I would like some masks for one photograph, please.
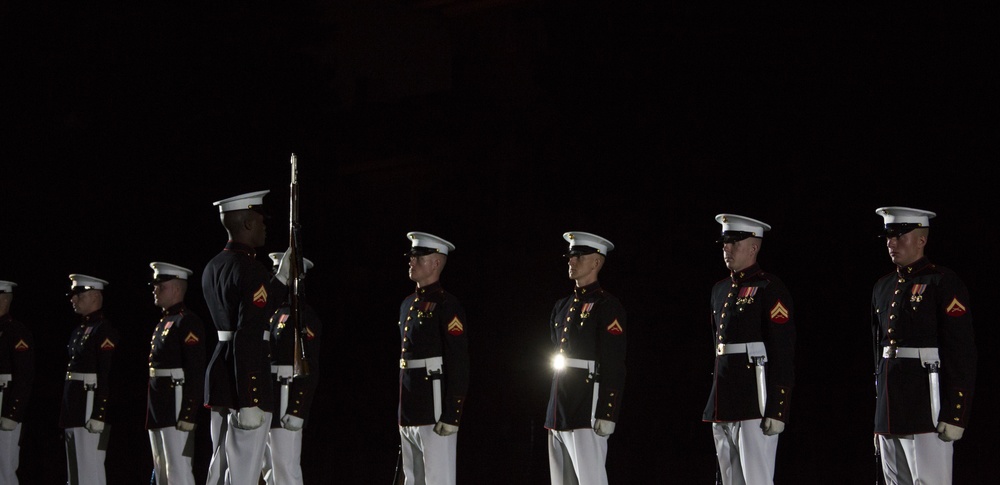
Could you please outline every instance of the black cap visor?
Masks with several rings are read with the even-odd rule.
[[[411,248],[408,252],[404,253],[404,256],[409,257],[417,257],[426,255],[431,254],[438,253],[437,249],[426,247],[415,246]]]
[[[721,235],[716,242],[721,244],[734,243],[745,239],[749,237],[753,237],[755,235],[751,232],[745,231],[724,231]]]
[[[77,286],[70,289],[70,291],[65,295],[68,297],[72,297],[78,295],[87,291],[97,289],[97,288],[89,286]]]
[[[880,238],[888,238],[899,237],[917,228],[924,227],[918,223],[892,223],[890,224],[886,224],[882,233],[877,236]]]
[[[580,245],[575,245],[570,248],[563,256],[567,258],[584,255],[596,253],[600,254],[600,251],[596,248]]]
[[[154,285],[179,278],[175,275],[171,275],[161,274],[154,278],[149,282],[149,285]]]

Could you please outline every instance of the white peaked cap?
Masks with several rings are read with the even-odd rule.
[[[173,264],[162,262],[151,262],[150,266],[153,270],[153,277],[154,281],[164,281],[175,278],[187,280],[190,275],[194,273],[192,270]]]
[[[264,197],[270,190],[262,190],[248,193],[232,197],[214,202],[213,205],[218,206],[221,213],[230,211],[251,209],[257,206],[262,206]]]
[[[0,280],[0,293],[9,293],[13,292],[13,287],[17,286],[17,284],[13,282],[9,281]]]
[[[71,281],[71,289],[104,289],[104,286],[109,284],[108,281],[98,278],[81,274],[70,274],[69,278]]]
[[[929,220],[937,215],[933,212],[924,210],[905,207],[881,207],[876,210],[877,215],[882,216],[886,225],[893,224],[916,224],[922,227],[930,227]]]
[[[273,252],[269,253],[269,257],[272,261],[272,263],[275,268],[279,265],[281,260],[284,253],[280,252]],[[313,262],[307,258],[303,258],[303,271],[307,272],[310,269],[314,266]]]
[[[614,244],[609,240],[595,234],[585,232],[573,231],[563,233],[564,239],[569,242],[569,253],[587,254],[594,253],[598,253],[605,256],[615,248]]]
[[[764,232],[771,229],[770,225],[761,221],[748,217],[732,214],[724,214],[715,215],[715,220],[722,225],[722,235],[727,235],[726,233],[732,231],[736,232],[749,233],[751,237],[763,238]]]
[[[410,254],[415,255],[431,254],[436,252],[446,255],[456,247],[453,244],[437,236],[423,232],[410,232],[406,235],[412,242]]]

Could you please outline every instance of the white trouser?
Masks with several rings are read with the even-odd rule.
[[[923,433],[912,435],[878,435],[883,474],[887,485],[906,485],[923,484],[950,485],[952,481],[953,449],[954,442],[945,442],[939,439],[937,433]]]
[[[18,423],[13,430],[9,431],[0,430],[0,485],[18,485],[19,482],[16,473],[19,463],[19,441],[21,433],[21,423]]]
[[[84,426],[64,429],[65,444],[67,459],[68,485],[106,485],[105,461],[106,453],[106,440],[102,440],[102,436],[109,432],[107,426],[102,433],[90,433]]]
[[[228,429],[228,422],[225,415],[213,409],[210,414],[210,434],[212,442],[212,454],[207,474],[206,485],[224,485],[228,463],[226,459],[225,446],[225,442]]]
[[[283,428],[270,428],[265,455],[263,471],[266,485],[303,485],[301,462],[302,430],[290,431]]]
[[[150,440],[155,479],[157,485],[195,485],[192,466],[193,444],[194,437],[193,432],[186,432],[178,430],[174,427],[165,427],[148,430]]]
[[[602,437],[596,434],[591,428],[562,431],[550,430],[547,439],[551,485],[608,485],[608,480],[605,466],[608,447],[608,437]]]
[[[724,485],[754,485],[773,484],[774,468],[779,435],[766,436],[760,427],[761,418],[732,422],[712,423],[712,431],[721,475]]]
[[[405,477],[405,485],[456,485],[456,467],[457,433],[444,437],[440,436],[433,431],[434,424],[421,426],[400,426],[402,466]]]
[[[213,445],[213,451],[205,485],[228,485],[257,484],[261,475],[264,454],[272,413],[264,412],[264,424],[254,430],[244,430],[235,427],[237,409],[228,409],[225,414],[213,409],[211,413],[211,434]]]

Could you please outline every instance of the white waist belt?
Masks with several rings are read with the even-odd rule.
[[[271,373],[276,374],[278,379],[285,379],[293,377],[294,370],[292,365],[271,365]]]
[[[184,372],[183,368],[149,368],[149,375],[151,378],[160,377],[171,377],[175,385],[174,389],[175,401],[175,407],[176,419],[180,416],[183,394]]]
[[[183,368],[149,368],[149,377],[171,377],[175,380],[184,381],[184,372]]]
[[[0,374],[0,389],[1,389],[7,385],[12,379],[12,374]]]
[[[440,371],[443,364],[443,357],[431,357],[433,358],[419,359],[400,359],[400,369],[412,369],[427,368],[428,372],[435,371]]]
[[[443,358],[439,356],[423,359],[400,359],[400,369],[415,369],[426,368],[427,375],[433,375],[437,377],[432,379],[433,408],[434,408],[434,419],[439,421],[442,411],[442,403],[441,378],[443,363]]]
[[[570,358],[564,358],[563,362],[564,362],[565,367],[571,367],[575,368],[586,369],[592,372],[595,370],[595,360],[589,360]]]
[[[88,373],[70,372],[66,372],[66,380],[75,380],[82,381],[86,384],[96,384],[97,380],[97,373]]]
[[[938,348],[934,347],[924,348],[887,346],[883,347],[882,358],[917,358],[922,360],[924,364],[935,363],[940,363]]]
[[[742,353],[747,353],[752,354],[751,357],[756,356],[766,355],[765,347],[763,342],[748,342],[746,343],[718,343],[716,351],[716,355],[722,355]]]
[[[930,398],[930,405],[932,422],[937,423],[939,418],[940,406],[940,386],[939,373],[940,361],[938,348],[931,347],[925,348],[903,347],[890,346],[883,347],[882,358],[912,358],[919,359],[924,367],[927,368]]]
[[[232,331],[218,331],[218,341],[228,341],[232,340],[234,332]],[[264,332],[263,336],[263,340],[268,341],[270,340],[270,332]]]
[[[89,373],[67,372],[66,375],[66,380],[74,380],[83,381],[87,393],[84,420],[91,420],[94,396],[94,390],[96,389],[97,379],[97,373]]]
[[[734,343],[718,343],[715,354],[720,355],[739,354],[746,353],[750,364],[754,365],[756,378],[758,403],[761,416],[765,416],[766,404],[767,398],[766,369],[764,365],[767,361],[767,354],[764,342],[756,341],[758,342]]]

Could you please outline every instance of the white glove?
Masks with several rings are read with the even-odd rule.
[[[784,429],[785,425],[782,421],[770,418],[763,418],[761,424],[761,428],[764,434],[768,436],[772,436],[781,433]]]
[[[964,428],[949,424],[945,422],[939,422],[937,426],[938,438],[943,441],[947,442],[956,441],[962,438],[964,432]]]
[[[281,421],[283,428],[289,431],[297,431],[301,430],[304,424],[304,420],[303,419],[289,414],[285,414],[281,419]]]
[[[289,247],[283,254],[279,262],[275,275],[281,283],[287,285],[291,275],[291,268],[294,263],[291,259],[291,248]]]
[[[12,431],[17,427],[18,422],[6,417],[0,417],[0,430],[7,431]]]
[[[235,426],[240,429],[249,430],[256,429],[263,425],[264,417],[264,412],[259,407],[255,406],[253,407],[241,408],[236,411],[236,422]]]
[[[181,420],[176,423],[176,429],[180,431],[187,432],[193,431],[196,427],[197,424]]]
[[[614,432],[616,424],[615,422],[601,419],[597,419],[593,426],[594,431],[601,437],[606,437],[610,435]]]
[[[97,434],[101,433],[104,429],[104,422],[99,420],[91,419],[85,424],[85,428],[91,433]]]
[[[438,421],[432,430],[436,433],[441,436],[449,436],[459,431],[459,427],[442,422]]]

